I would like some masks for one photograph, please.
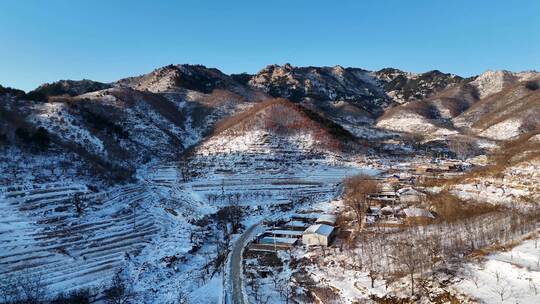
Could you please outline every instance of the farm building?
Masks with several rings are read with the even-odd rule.
[[[304,245],[311,246],[317,245],[324,246],[328,246],[334,233],[334,227],[324,224],[316,224],[311,226],[303,233],[302,237],[302,241]]]
[[[284,238],[299,238],[302,236],[303,232],[303,231],[298,230],[278,229],[273,229],[275,230],[271,230],[267,231],[267,233],[275,237]]]
[[[314,222],[317,224],[324,224],[328,225],[335,226],[337,218],[336,215],[332,214],[323,214]]]
[[[259,240],[260,245],[261,244],[271,245],[275,244],[278,245],[291,246],[295,244],[297,240],[293,238],[272,237],[264,237]]]
[[[430,211],[420,208],[412,207],[408,207],[410,208],[406,208],[399,212],[399,216],[404,218],[406,221],[413,222],[427,222],[431,220],[435,219],[435,217]]]
[[[270,251],[283,250],[287,250],[293,247],[298,240],[299,239],[294,238],[285,238],[269,236],[262,236],[258,238],[257,243],[251,243],[248,250],[257,251]]]
[[[385,191],[383,192],[374,193],[370,193],[366,196],[370,201],[375,202],[387,204],[390,203],[399,202],[399,197],[395,191]]]
[[[425,194],[411,187],[407,187],[405,188],[400,189],[396,192],[398,193],[400,202],[403,203],[420,202],[424,200],[426,196]]]
[[[297,230],[304,231],[309,225],[308,223],[301,221],[297,221],[293,220],[284,224],[282,228],[286,229],[287,230]]]
[[[400,207],[398,206],[394,207],[390,206],[386,206],[380,209],[380,216],[387,219],[389,218],[393,218],[400,210]]]
[[[295,214],[291,216],[292,221],[299,222],[308,223],[310,224],[315,222],[318,217],[318,214]]]

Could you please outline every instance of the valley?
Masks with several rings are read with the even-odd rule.
[[[533,303],[539,299],[538,241],[540,230],[540,105],[540,73],[530,72],[489,71],[472,79],[435,71],[417,74],[388,68],[378,71],[340,67],[297,67],[288,64],[267,66],[254,75],[226,73],[199,65],[169,65],[143,75],[106,83],[90,81],[62,81],[43,85],[30,92],[0,88],[0,303],[79,301],[141,303],[477,303],[510,302]],[[308,245],[303,235],[321,214],[336,216],[329,245]],[[295,219],[309,216],[304,226],[291,226]],[[276,231],[300,238],[285,241]],[[266,236],[271,243],[257,243]]]

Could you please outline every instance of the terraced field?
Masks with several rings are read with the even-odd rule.
[[[195,299],[217,300],[218,295],[198,294],[206,288],[215,289],[222,283],[220,277],[212,275],[209,279],[207,267],[216,254],[215,243],[224,236],[214,223],[196,224],[196,220],[213,213],[234,200],[255,215],[263,218],[272,209],[258,206],[322,202],[336,195],[339,183],[344,176],[366,171],[362,164],[343,160],[336,156],[319,154],[305,146],[291,146],[289,142],[267,139],[259,143],[252,143],[242,152],[223,149],[216,149],[197,154],[185,169],[175,162],[150,165],[138,171],[136,183],[114,187],[100,191],[79,182],[68,181],[52,183],[11,185],[0,189],[0,269],[0,276],[17,276],[27,273],[42,276],[50,295],[86,287],[102,289],[107,287],[113,275],[122,269],[139,293],[141,302],[164,301],[175,296],[179,282],[192,282],[184,288]],[[156,290],[159,285],[160,295],[147,290]],[[172,268],[166,261],[175,260]]]
[[[308,136],[288,137],[272,136],[263,131],[248,132],[240,136],[222,136],[211,140],[203,144],[197,151],[197,157],[192,161],[190,169],[194,171],[198,177],[187,183],[193,192],[197,193],[208,201],[210,205],[218,206],[229,203],[230,196],[236,196],[240,204],[249,205],[279,204],[288,202],[295,198],[310,197],[314,199],[332,196],[335,192],[335,188],[344,176],[366,172],[373,173],[377,171],[365,168],[362,163],[343,159],[338,155],[326,152],[322,153],[318,152],[316,145]]]
[[[44,283],[52,290],[67,290],[95,285],[107,280],[121,267],[127,256],[137,254],[161,228],[150,213],[138,207],[151,199],[151,194],[140,187],[134,186],[119,187],[106,192],[91,193],[84,185],[73,183],[50,183],[32,187],[14,186],[4,189],[0,203],[0,213],[4,215],[0,220],[0,276],[16,275],[26,272],[36,275],[43,274]],[[82,212],[78,214],[74,202],[76,194],[82,202]]]

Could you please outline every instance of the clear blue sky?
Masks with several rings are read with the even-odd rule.
[[[404,1],[351,1],[282,0],[262,1],[200,1],[80,0],[0,0],[0,84],[28,90],[42,83],[63,79],[91,79],[101,81],[113,81],[123,77],[143,74],[161,66],[173,63],[196,63],[218,68],[227,73],[256,72],[267,64],[289,62],[294,65],[339,65],[376,69],[391,67],[417,72],[435,69],[467,76],[478,74],[487,69],[540,70],[540,1],[457,0]]]

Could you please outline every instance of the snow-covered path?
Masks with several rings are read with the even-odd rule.
[[[242,263],[242,256],[245,245],[251,240],[262,227],[260,222],[249,227],[239,238],[233,245],[227,264],[227,268],[225,278],[225,295],[223,299],[223,304],[228,304],[232,303],[237,304],[247,304],[244,298],[242,276],[243,278]]]

